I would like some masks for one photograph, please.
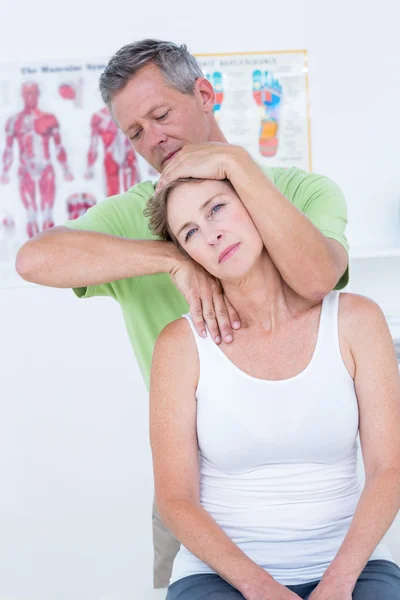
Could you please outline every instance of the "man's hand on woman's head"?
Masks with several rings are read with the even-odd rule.
[[[170,275],[175,285],[185,298],[189,305],[191,317],[198,333],[203,337],[207,336],[206,325],[214,341],[218,344],[223,340],[229,344],[233,339],[233,329],[240,329],[240,319],[238,314],[225,296],[218,280],[212,276],[201,266],[189,258],[182,257],[170,271]]]
[[[170,161],[164,168],[156,187],[156,192],[160,191],[171,182],[181,178],[192,178],[222,180],[230,178],[231,171],[235,169],[235,161],[247,159],[252,160],[245,150],[241,147],[225,143],[210,142],[199,144],[191,144],[183,147]]]

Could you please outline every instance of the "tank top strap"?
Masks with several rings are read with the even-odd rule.
[[[202,365],[210,355],[210,344],[214,345],[215,343],[212,338],[210,333],[207,328],[207,336],[204,338],[199,335],[196,329],[191,316],[190,313],[188,313],[183,315],[183,316],[188,322],[192,331],[197,347],[199,356],[200,364]],[[214,352],[211,352],[211,355],[215,358]]]
[[[321,314],[321,323],[320,321],[322,337],[325,337],[328,343],[332,344],[332,341],[338,342],[338,319],[339,297],[339,292],[335,290],[327,295],[324,299]]]
[[[340,292],[333,289],[323,300],[321,312],[318,339],[317,355],[315,358],[319,361],[323,361],[326,369],[326,365],[333,366],[338,360],[342,364],[342,359],[340,349],[338,327],[339,306]]]

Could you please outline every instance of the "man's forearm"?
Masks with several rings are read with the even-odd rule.
[[[75,230],[65,227],[56,227],[38,235],[24,244],[17,254],[16,268],[20,276],[29,281],[43,285],[62,288],[75,287],[84,287],[106,283],[137,276],[169,272],[182,255],[172,242],[145,240],[133,240],[95,232]]]
[[[303,213],[281,194],[253,160],[240,147],[233,156],[230,176],[230,180],[250,215],[261,236],[268,253],[288,285],[304,298],[318,301],[333,289],[339,279],[331,249],[325,237]]]
[[[337,581],[346,582],[351,591],[354,587],[358,578],[374,550],[385,534],[396,516],[400,507],[400,479],[397,467],[395,470],[387,470],[372,476],[365,486],[361,496],[350,528],[335,558],[323,576],[323,581]]]
[[[206,510],[199,504],[183,499],[173,499],[166,505],[159,504],[160,514],[165,524],[185,547],[238,590],[246,597],[246,591],[263,582],[267,583],[275,581],[270,575],[247,556],[225,533]]]

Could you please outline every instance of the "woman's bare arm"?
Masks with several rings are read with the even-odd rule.
[[[340,303],[340,315],[355,365],[355,375],[354,380],[360,415],[359,430],[366,477],[366,483],[348,532],[335,558],[323,577],[323,581],[337,581],[346,582],[349,590],[353,589],[360,574],[374,550],[389,528],[400,509],[400,376],[392,338],[383,313],[376,303],[367,298],[353,294],[343,294]]]

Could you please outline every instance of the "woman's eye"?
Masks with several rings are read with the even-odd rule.
[[[139,131],[132,136],[131,137],[130,139],[132,140],[136,140],[139,139],[141,131]]]
[[[189,230],[185,237],[185,241],[188,241],[189,238],[192,237],[193,233],[195,233],[196,230],[194,229],[190,229],[192,230]]]
[[[168,114],[168,110],[166,113],[156,118],[157,121],[164,119]]]
[[[224,204],[218,204],[213,207],[212,208],[210,212],[211,214],[215,214],[213,213],[218,212],[223,205]]]

